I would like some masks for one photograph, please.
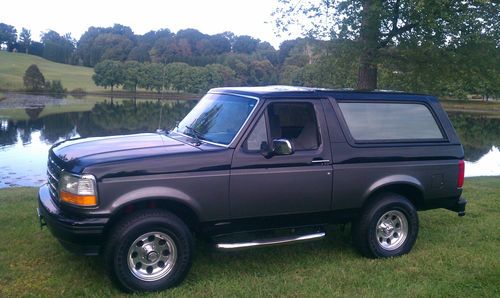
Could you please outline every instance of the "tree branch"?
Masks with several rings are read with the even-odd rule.
[[[418,25],[416,24],[408,24],[398,28],[396,27],[386,34],[383,34],[387,37],[386,38],[380,41],[379,44],[378,48],[382,48],[386,46],[391,40],[392,38],[401,34],[409,31]]]
[[[399,10],[400,0],[396,0],[395,4],[394,5],[393,11],[392,26],[392,30],[396,30],[397,28],[397,24],[399,17]]]

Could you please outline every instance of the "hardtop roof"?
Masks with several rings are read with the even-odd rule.
[[[383,100],[435,100],[435,97],[429,95],[403,92],[399,91],[386,90],[364,91],[345,89],[336,89],[316,88],[292,86],[285,86],[277,85],[275,86],[243,87],[232,87],[214,88],[209,91],[209,93],[220,93],[240,95],[251,96],[262,98],[286,97],[291,98],[303,97],[316,98],[332,97],[337,99],[366,100],[376,99]]]

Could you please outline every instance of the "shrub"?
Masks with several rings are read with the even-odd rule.
[[[32,64],[27,69],[23,77],[24,86],[25,86],[27,90],[32,91],[39,91],[43,89],[45,85],[45,79],[43,75],[37,66],[38,65]]]

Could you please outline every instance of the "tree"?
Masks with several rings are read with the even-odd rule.
[[[377,79],[379,59],[386,49],[404,44],[410,44],[417,46],[427,43],[431,43],[439,47],[459,46],[470,39],[482,35],[492,36],[499,40],[500,17],[499,4],[494,1],[472,0],[467,1],[445,0],[424,1],[420,0],[391,0],[387,1],[369,0],[352,0],[330,1],[321,0],[301,1],[278,0],[280,5],[274,13],[276,27],[283,33],[295,26],[299,26],[309,36],[325,38],[356,40],[360,49],[358,79],[357,85],[358,89],[377,89]]]
[[[39,91],[43,89],[45,84],[45,79],[43,75],[37,66],[38,65],[32,64],[27,69],[23,77],[24,86],[29,90],[32,91]]]
[[[72,55],[75,49],[75,45],[76,41],[72,38],[70,34],[61,35],[55,31],[50,30],[42,34],[41,39],[44,46],[43,49],[43,57],[49,60],[61,63],[69,64],[71,61]]]
[[[27,54],[28,54],[30,46],[31,46],[31,31],[23,27],[21,32],[19,35],[19,44],[20,44],[24,47],[26,55]]]
[[[107,60],[103,60],[105,61],[99,63],[95,65],[94,70],[95,74],[91,77],[97,86],[102,86],[105,88],[110,87],[112,93],[115,86],[123,85],[125,76],[123,67],[122,63],[115,61]]]
[[[237,53],[244,53],[249,54],[255,52],[260,41],[258,39],[254,39],[253,37],[245,35],[243,35],[235,38],[233,46],[233,51]]]
[[[116,23],[113,27],[91,27],[79,38],[77,45],[77,56],[82,62],[84,66],[93,66],[102,61],[108,59],[125,61],[135,44],[136,37],[130,27],[124,26]]]
[[[164,87],[169,85],[164,64],[154,63],[145,64],[141,71],[142,75],[139,76],[138,86],[139,86],[148,90],[154,90],[159,94],[163,91]]]
[[[140,77],[143,73],[141,69],[144,65],[140,63],[135,61],[128,61],[123,64],[124,72],[124,82],[123,80],[124,89],[132,91],[135,93],[140,80]]]
[[[106,34],[101,34],[95,39],[93,43],[92,50],[96,52],[99,57],[100,55],[100,60],[108,60],[125,61],[133,47],[133,43],[127,36],[110,33],[104,33]]]
[[[2,45],[6,45],[8,50],[12,51],[16,42],[17,36],[17,30],[12,26],[4,23],[0,23],[0,47],[1,49]]]

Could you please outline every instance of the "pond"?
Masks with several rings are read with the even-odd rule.
[[[171,128],[196,104],[196,100],[145,100],[92,98],[86,99],[50,99],[27,95],[7,95],[7,98],[0,102],[0,187],[27,186],[37,186],[45,182],[47,153],[52,144],[58,141],[71,138],[113,135],[155,131],[158,127]],[[480,114],[478,113],[448,113],[460,137],[465,149],[466,169],[466,176],[500,175],[500,116],[493,117]]]

